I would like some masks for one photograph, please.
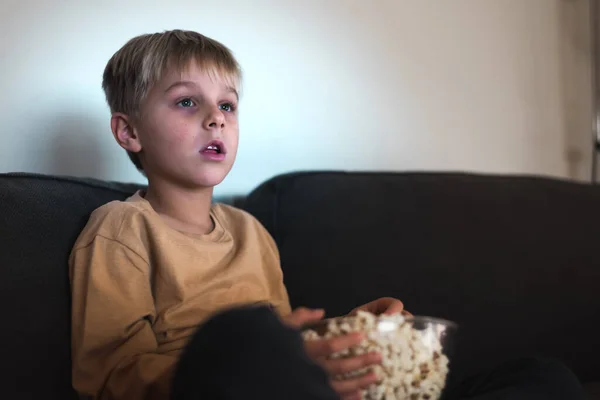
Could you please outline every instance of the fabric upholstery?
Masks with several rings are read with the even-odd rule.
[[[89,179],[78,179],[22,174],[0,174],[0,302],[3,306],[3,323],[0,332],[1,351],[0,368],[3,383],[0,397],[8,399],[73,399],[75,394],[71,387],[70,340],[70,300],[67,261],[71,248],[93,209],[112,200],[125,198],[138,189],[136,185],[101,182]]]
[[[557,357],[567,363],[585,383],[600,381],[596,340],[600,327],[600,264],[597,241],[600,236],[600,187],[542,178],[456,174],[351,173],[325,172],[288,174],[276,177],[256,188],[242,206],[259,218],[274,236],[280,250],[285,279],[293,305],[325,307],[330,315],[339,315],[375,297],[391,295],[400,298],[413,313],[444,317],[460,323],[458,346],[452,367],[457,376],[516,355],[544,355]],[[2,376],[2,399],[72,399],[70,360],[70,301],[66,258],[92,210],[112,200],[123,199],[135,192],[140,186],[85,179],[26,174],[0,174],[0,294],[4,323],[0,332],[0,372]]]
[[[324,307],[330,316],[344,314],[354,307],[378,297],[389,296],[400,298],[411,313],[447,318],[459,323],[459,339],[453,366],[455,378],[496,362],[521,355],[541,355],[557,357],[567,363],[583,381],[600,380],[600,349],[595,345],[600,327],[600,255],[598,249],[600,234],[600,187],[544,178],[428,173],[357,173],[323,172],[286,174],[267,181],[248,196],[244,207],[259,218],[275,238],[280,250],[284,277],[293,306]]]

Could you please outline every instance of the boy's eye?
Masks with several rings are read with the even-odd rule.
[[[234,111],[235,107],[230,103],[224,103],[219,106],[220,109],[226,112],[230,112]]]
[[[195,105],[194,101],[191,99],[187,98],[178,102],[177,105],[178,105],[185,108],[192,107]]]

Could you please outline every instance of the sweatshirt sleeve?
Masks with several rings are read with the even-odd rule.
[[[280,254],[276,243],[267,230],[259,223],[261,233],[271,254],[269,258],[271,262],[267,263],[271,297],[270,302],[275,308],[278,314],[282,317],[286,316],[292,312],[288,292],[284,283],[284,279],[280,261]]]
[[[74,249],[70,259],[70,275],[72,295],[72,340],[73,386],[79,393],[101,400],[125,400],[168,399],[172,372],[177,361],[175,357],[156,353],[158,346],[152,326],[156,316],[152,292],[149,264],[144,258],[119,242],[102,236],[97,236],[86,246]]]

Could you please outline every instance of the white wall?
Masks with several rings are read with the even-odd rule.
[[[170,1],[129,0],[119,1],[64,0],[60,1],[4,0],[0,6],[0,172],[27,171],[87,176],[124,181],[145,181],[114,142],[108,126],[109,116],[100,85],[105,62],[125,41],[137,34],[175,28],[194,29],[222,41],[235,52],[245,71],[244,93],[241,105],[241,138],[239,158],[232,174],[218,190],[219,194],[244,193],[273,174],[302,169],[401,170],[459,170],[507,173],[528,173],[587,179],[590,150],[590,108],[587,0],[288,0]]]

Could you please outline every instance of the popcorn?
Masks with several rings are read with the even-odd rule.
[[[446,381],[449,361],[443,350],[440,338],[445,325],[432,325],[424,330],[415,329],[401,314],[377,316],[360,310],[356,316],[338,318],[330,320],[323,335],[319,335],[315,330],[308,329],[302,332],[304,340],[326,339],[354,332],[363,332],[367,337],[361,344],[332,355],[332,358],[350,357],[372,352],[379,352],[382,356],[382,364],[334,377],[336,379],[347,379],[371,372],[375,373],[378,378],[378,383],[371,386],[362,392],[362,400],[436,400],[440,398]]]

